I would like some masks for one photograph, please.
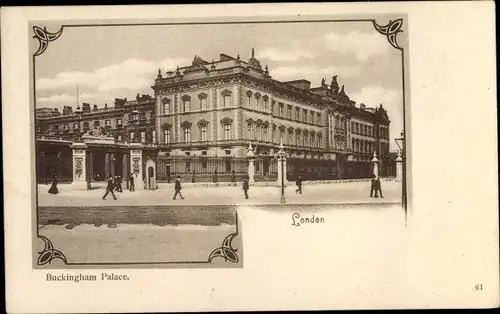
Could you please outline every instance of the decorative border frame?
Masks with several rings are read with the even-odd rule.
[[[272,21],[246,21],[216,22],[188,22],[166,23],[143,23],[111,24],[63,24],[58,31],[53,33],[48,31],[46,27],[33,26],[33,38],[37,39],[39,44],[36,52],[32,55],[33,79],[33,100],[34,108],[36,108],[36,57],[42,55],[47,49],[50,43],[60,38],[65,28],[100,27],[154,26],[167,25],[192,25],[237,24],[261,24],[284,23],[314,23],[337,22],[367,22],[372,23],[376,31],[386,36],[390,45],[401,52],[402,78],[403,131],[406,135],[406,104],[405,61],[404,49],[398,44],[397,35],[403,31],[403,18],[399,18],[395,20],[391,20],[385,25],[379,25],[375,19],[340,19],[318,20],[302,20],[296,21],[292,20]],[[55,249],[51,241],[39,233],[38,214],[38,186],[36,189],[36,228],[37,238],[42,239],[45,244],[44,250],[38,253],[37,265],[41,266],[49,264],[55,259],[60,259],[67,265],[116,265],[139,264],[204,264],[211,263],[214,258],[221,257],[227,262],[236,263],[240,261],[237,254],[237,250],[232,247],[232,242],[235,237],[239,235],[238,222],[238,215],[236,211],[236,232],[229,235],[224,239],[220,247],[213,250],[206,261],[167,262],[135,263],[131,262],[117,263],[70,263],[64,254],[59,250]],[[407,223],[408,215],[407,192],[406,159],[406,152],[403,168],[402,206],[405,212],[405,223]],[[403,148],[405,152],[407,151],[407,139],[403,143]],[[36,118],[34,124],[32,130],[36,130]]]
[[[43,250],[38,252],[37,266],[44,266],[52,263],[53,260],[58,259],[62,261],[66,265],[80,266],[89,265],[128,265],[151,264],[165,265],[166,264],[211,264],[215,258],[223,258],[225,262],[236,264],[241,263],[237,253],[237,249],[233,248],[232,242],[235,237],[240,236],[238,214],[236,210],[235,224],[236,228],[235,232],[228,235],[222,242],[221,246],[213,250],[208,256],[207,260],[193,261],[158,262],[101,262],[103,263],[95,262],[88,263],[72,262],[68,261],[68,259],[62,251],[55,248],[52,242],[45,236],[39,234],[36,236],[44,242],[44,246]]]

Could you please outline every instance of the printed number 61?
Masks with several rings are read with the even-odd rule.
[[[475,286],[475,290],[483,290],[482,284],[476,284]]]

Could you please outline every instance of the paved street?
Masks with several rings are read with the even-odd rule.
[[[48,193],[49,185],[39,185],[38,198],[39,206],[123,206],[146,205],[208,205],[212,204],[229,205],[245,205],[280,204],[281,187],[251,187],[248,200],[245,199],[241,187],[190,187],[186,185],[182,191],[185,199],[172,200],[174,189],[173,184],[161,184],[157,190],[147,190],[131,192],[125,189],[123,193],[116,193],[118,198],[115,202],[110,194],[105,201],[101,199],[105,189],[81,190],[72,190],[70,185],[59,184],[59,194],[53,195]],[[295,184],[290,184],[285,191],[287,204],[354,204],[387,203],[393,204],[401,202],[401,183],[393,181],[382,181],[382,186],[384,198],[370,198],[370,182],[351,182],[331,184],[303,185],[303,195],[295,194]]]

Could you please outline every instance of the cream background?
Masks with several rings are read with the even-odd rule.
[[[109,312],[280,309],[316,309],[493,307],[499,305],[498,213],[497,178],[494,2],[462,2],[426,3],[380,3],[288,5],[231,5],[147,7],[29,8],[2,8],[2,63],[6,276],[7,312]],[[124,270],[132,279],[128,282],[64,283],[45,282],[45,271],[33,270],[31,255],[31,216],[32,192],[27,186],[33,166],[30,162],[30,111],[28,38],[32,35],[27,20],[73,19],[205,17],[209,15],[227,16],[375,14],[394,13],[408,14],[405,29],[409,38],[410,105],[407,109],[412,117],[406,122],[411,135],[411,210],[408,225],[405,229],[401,210],[395,207],[378,211],[372,209],[336,210],[323,213],[327,224],[317,227],[291,228],[291,214],[241,208],[240,214],[245,256],[243,269]],[[483,284],[483,291],[474,291],[474,284]]]

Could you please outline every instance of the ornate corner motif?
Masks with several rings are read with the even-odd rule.
[[[238,263],[239,259],[236,253],[238,249],[234,249],[232,246],[232,241],[238,234],[237,232],[231,234],[226,237],[222,243],[221,247],[217,248],[211,252],[210,257],[209,255],[208,261],[211,263],[214,258],[218,257],[222,257],[227,262]]]
[[[44,248],[41,252],[37,253],[39,254],[37,261],[37,264],[40,266],[47,265],[45,264],[50,264],[54,259],[58,259],[62,260],[65,264],[68,264],[67,260],[64,254],[59,250],[54,248],[54,247],[51,241],[47,238],[43,236],[39,235],[38,238],[41,238],[44,242]]]
[[[42,28],[38,26],[33,26],[33,30],[34,34],[33,38],[37,39],[39,41],[39,45],[38,49],[34,54],[34,56],[38,56],[44,53],[46,50],[48,46],[49,42],[55,41],[57,39],[61,36],[63,30],[63,26],[61,26],[60,30],[55,33],[48,32],[46,27]]]
[[[403,19],[399,19],[392,21],[391,19],[388,24],[383,26],[377,24],[375,20],[373,20],[373,24],[376,30],[380,33],[387,36],[387,38],[390,44],[395,48],[400,50],[404,49],[398,45],[397,40],[397,36],[400,32],[404,32],[401,29],[403,25]]]

